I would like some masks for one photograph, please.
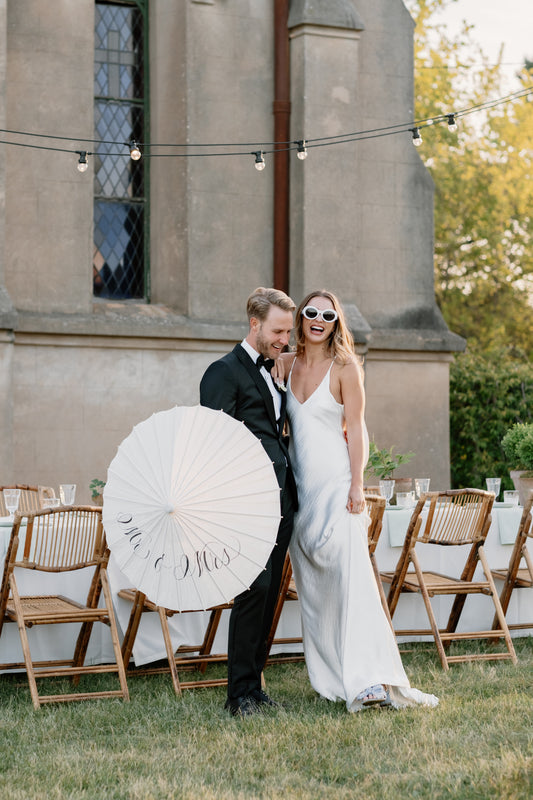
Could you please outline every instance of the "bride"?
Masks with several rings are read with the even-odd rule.
[[[301,609],[306,664],[312,686],[322,696],[330,700],[344,700],[349,711],[357,711],[370,705],[391,705],[396,708],[417,704],[436,706],[439,699],[410,687],[393,634],[382,607],[368,553],[367,531],[370,520],[366,510],[363,487],[363,474],[368,456],[368,437],[364,420],[364,393],[361,367],[354,352],[353,340],[337,298],[328,291],[315,291],[306,296],[296,312],[296,353],[284,353],[274,368],[287,384],[287,409],[291,430],[291,458],[298,488],[300,510],[296,517],[290,552]]]

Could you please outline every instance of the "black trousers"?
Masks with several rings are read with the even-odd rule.
[[[281,494],[281,519],[276,542],[265,568],[254,581],[250,588],[236,597],[230,614],[228,642],[228,700],[234,700],[261,688],[261,674],[267,658],[267,643],[279,590],[284,562],[293,528],[294,507],[290,491],[284,490]]]

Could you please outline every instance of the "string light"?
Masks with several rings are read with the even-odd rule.
[[[415,128],[412,123],[401,123],[379,128],[371,129],[312,139],[303,139],[290,142],[218,143],[141,143],[131,139],[130,143],[75,137],[61,136],[0,128],[0,133],[50,140],[58,140],[71,142],[96,143],[100,146],[106,144],[129,148],[125,151],[107,152],[106,156],[120,157],[125,155],[138,161],[142,156],[141,145],[150,150],[143,153],[146,158],[161,158],[242,156],[251,154],[249,150],[220,152],[220,148],[242,148],[260,144],[261,150],[251,152],[256,157],[255,166],[259,171],[265,168],[265,154],[280,152],[280,148],[285,144],[285,151],[296,150],[297,157],[302,160],[306,157],[308,147],[321,147],[383,137],[411,131],[415,147],[423,143],[419,129],[443,122],[447,122],[450,130],[456,130],[457,118],[483,110],[487,110],[522,98],[528,101],[533,100],[533,86],[528,86],[512,94],[456,111],[421,120],[415,121]],[[31,144],[27,142],[1,139],[0,144],[37,149],[52,152],[78,153],[80,159],[77,166],[80,171],[87,171],[87,157],[94,154],[85,150],[77,150],[55,147],[46,144]],[[157,153],[155,148],[181,148],[186,152]],[[215,152],[193,152],[191,148],[216,148]]]
[[[82,173],[86,172],[88,168],[88,164],[87,153],[86,151],[75,151],[79,156],[77,167],[78,171]]]
[[[132,160],[137,161],[141,159],[142,154],[138,144],[136,141],[132,141],[129,146],[130,150],[130,156]]]
[[[447,117],[448,127],[449,131],[453,132],[457,131],[458,127],[456,123],[455,114],[452,113],[447,115]]]
[[[307,157],[307,153],[306,140],[302,140],[295,142],[297,145],[297,158],[304,161]]]
[[[418,147],[422,144],[423,140],[421,136],[420,131],[418,127],[414,127],[412,130],[412,134],[413,144]]]
[[[262,151],[258,151],[252,154],[255,155],[255,166],[256,170],[260,171],[264,170],[265,166],[266,166]]]

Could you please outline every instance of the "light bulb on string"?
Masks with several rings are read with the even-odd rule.
[[[447,115],[447,118],[448,128],[450,132],[455,132],[458,128],[455,117],[455,114],[452,113]]]
[[[264,170],[266,165],[265,162],[262,151],[258,151],[253,153],[254,156],[255,154],[255,166],[256,170],[260,171]]]
[[[136,161],[140,160],[142,154],[138,144],[136,141],[132,141],[129,146],[130,150],[130,156],[132,160]]]
[[[296,142],[297,146],[297,158],[301,160],[305,160],[307,157],[307,151],[306,142],[305,140],[301,140]]]
[[[419,128],[417,127],[416,127],[412,129],[413,144],[417,147],[421,145],[423,140],[422,139]]]
[[[78,171],[81,173],[87,172],[88,167],[87,151],[75,151],[79,156],[77,167]]]

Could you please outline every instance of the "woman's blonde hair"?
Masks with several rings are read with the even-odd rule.
[[[337,297],[331,292],[324,290],[311,291],[301,302],[296,312],[295,338],[297,355],[301,355],[305,348],[305,339],[303,333],[303,322],[302,311],[314,297],[324,297],[331,303],[331,307],[337,312],[338,316],[326,345],[328,355],[343,364],[353,362],[360,363],[355,353],[354,339],[349,328],[341,305]]]

